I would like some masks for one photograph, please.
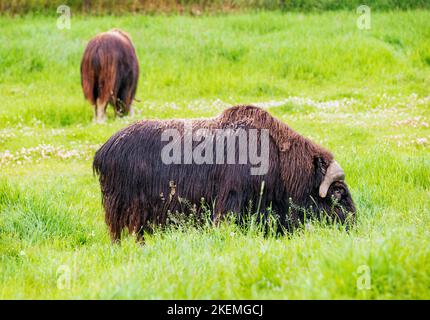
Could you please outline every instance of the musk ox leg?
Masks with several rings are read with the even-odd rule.
[[[127,105],[124,101],[119,98],[118,98],[115,103],[114,105],[115,107],[115,117],[121,117],[129,115],[130,116],[134,116],[134,111],[132,105]]]
[[[144,224],[145,216],[147,216],[147,213],[145,215],[145,211],[147,212],[147,210],[145,210],[143,216],[139,209],[138,205],[137,201],[127,213],[128,219],[129,219],[128,223],[128,227],[129,233],[134,235],[136,238],[136,242],[144,244]]]
[[[213,216],[213,220],[216,225],[220,225],[219,224],[224,217],[226,217],[226,214],[240,214],[241,202],[242,200],[239,194],[236,190],[230,190],[227,195],[220,197],[216,203],[215,211]]]
[[[94,121],[97,123],[102,123],[106,122],[107,117],[106,114],[107,102],[104,102],[99,99],[97,99],[95,109],[95,114]]]
[[[144,228],[142,227],[139,231],[135,233],[136,238],[136,242],[139,244],[145,245],[143,244],[145,244],[144,233]]]
[[[110,235],[112,244],[119,243],[121,238],[121,234],[122,228],[117,225],[110,225],[109,227],[110,231]]]

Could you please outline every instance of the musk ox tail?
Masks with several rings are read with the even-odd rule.
[[[120,239],[123,228],[127,227],[130,233],[135,233],[140,241],[143,241],[143,227],[144,218],[138,209],[142,207],[142,203],[136,203],[135,190],[133,183],[127,174],[129,170],[130,161],[127,157],[128,150],[124,150],[123,140],[120,131],[106,142],[95,154],[93,162],[93,170],[94,174],[98,175],[102,193],[102,202],[105,212],[105,221],[108,226],[112,241],[116,241]]]
[[[115,88],[116,72],[114,57],[109,52],[107,48],[104,49],[104,44],[97,41],[91,41],[86,48],[81,64],[81,82],[85,98],[93,105],[95,105],[98,98],[99,99],[104,102],[108,102]]]
[[[93,162],[93,173],[99,177],[102,194],[102,204],[105,210],[105,220],[108,226],[112,240],[116,240],[120,238],[120,235],[123,224],[119,221],[122,214],[120,207],[120,198],[115,194],[113,181],[117,178],[115,176],[116,172],[112,170],[112,165],[117,159],[112,158],[112,154],[108,151],[111,149],[113,142],[117,139],[111,139],[105,143],[95,154]]]

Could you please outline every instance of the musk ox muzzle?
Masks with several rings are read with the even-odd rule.
[[[165,226],[169,215],[201,213],[204,206],[202,200],[211,207],[211,219],[216,221],[231,213],[240,218],[254,214],[263,220],[269,215],[278,217],[278,230],[292,230],[310,217],[333,220],[343,223],[348,220],[354,221],[355,207],[346,183],[344,172],[331,153],[298,133],[260,108],[252,106],[237,106],[227,109],[215,118],[190,120],[146,120],[135,123],[113,135],[96,153],[93,164],[94,170],[99,176],[106,222],[113,240],[119,239],[124,228],[142,238],[144,231],[152,231],[155,226]]]

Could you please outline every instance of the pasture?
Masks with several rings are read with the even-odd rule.
[[[0,298],[95,299],[382,299],[430,299],[430,10],[377,12],[372,13],[371,30],[357,29],[355,12],[293,13],[269,12],[193,16],[133,15],[97,17],[73,15],[71,30],[58,30],[55,16],[0,17]],[[350,232],[316,223],[285,237],[265,236],[251,225],[244,229],[224,222],[219,228],[187,226],[146,235],[146,246],[137,245],[130,235],[119,245],[112,245],[105,225],[99,185],[91,167],[94,153],[114,132],[139,119],[189,118],[214,116],[229,105],[253,103],[262,106],[303,135],[331,150],[346,172],[346,179],[357,206],[357,226]],[[121,28],[131,35],[140,61],[141,71],[134,118],[114,119],[111,106],[107,124],[93,124],[93,108],[84,100],[80,84],[79,64],[86,42],[97,33],[114,27]]]

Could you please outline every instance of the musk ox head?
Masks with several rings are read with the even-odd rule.
[[[337,162],[333,160],[326,166],[324,165],[322,160],[318,159],[316,163],[316,181],[318,181],[317,187],[318,193],[313,195],[315,201],[316,207],[315,209],[321,218],[327,217],[326,218],[342,223],[347,222],[352,224],[355,220],[355,215],[356,209],[347,185],[344,180],[346,178],[343,170]]]

